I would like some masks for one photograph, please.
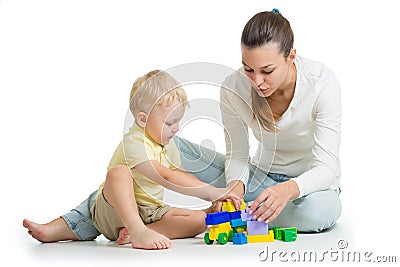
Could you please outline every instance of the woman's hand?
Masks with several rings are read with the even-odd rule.
[[[253,218],[259,221],[264,221],[268,223],[274,220],[281,212],[286,205],[288,201],[297,198],[299,194],[299,190],[297,185],[294,181],[290,180],[289,181],[283,182],[265,189],[255,200],[250,206],[249,214],[253,214]],[[264,203],[260,205],[263,201]]]
[[[233,201],[234,207],[235,205],[236,210],[239,210],[242,203],[242,200],[245,192],[244,191],[244,186],[243,182],[239,181],[232,181],[234,182],[230,182],[227,186],[228,192],[232,193],[233,194],[237,197],[239,198],[239,200]],[[222,205],[222,204],[224,200],[220,199],[219,200],[213,201],[213,210],[214,212],[218,212],[221,211]]]

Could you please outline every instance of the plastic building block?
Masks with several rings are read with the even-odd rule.
[[[214,241],[215,240],[211,240],[209,236],[209,233],[206,233],[204,236],[204,241],[207,245],[211,245]]]
[[[220,244],[225,245],[228,241],[229,240],[228,235],[227,233],[219,233],[217,238],[217,242]]]
[[[247,221],[254,220],[252,217],[252,215],[251,215],[247,212],[248,210],[248,208],[244,209],[246,210],[241,210],[241,218],[243,221]]]
[[[248,242],[247,237],[245,233],[234,233],[233,240],[233,244],[241,245],[243,244],[247,244]]]
[[[212,240],[217,240],[218,238],[219,233],[226,233],[228,237],[230,231],[234,231],[233,230],[229,222],[225,222],[227,223],[224,223],[212,226],[210,229],[209,234],[209,238]]]
[[[240,227],[236,227],[235,226],[234,231],[240,233],[238,232],[247,233],[246,230],[247,226],[245,225]]]
[[[236,211],[235,207],[232,202],[228,201],[224,201],[226,202],[223,202],[222,207],[222,211],[234,212]],[[240,206],[239,210],[245,210],[247,206],[245,202],[244,203],[244,199],[242,199],[242,202]]]
[[[244,199],[242,199],[242,203],[240,207],[240,210],[245,210],[247,206],[245,202],[244,203]]]
[[[215,212],[213,213],[207,214],[205,221],[206,225],[214,225],[228,222],[230,221],[230,217],[228,212]]]
[[[240,211],[229,212],[230,220],[240,219],[241,217],[241,211],[239,210]]]
[[[233,212],[237,211],[236,210],[235,207],[232,202],[228,201],[224,201],[226,202],[223,202],[222,207],[222,211]]]
[[[246,226],[245,225],[247,226],[247,222],[246,221],[242,221],[239,217],[239,219],[235,219],[230,221],[232,227]]]
[[[259,222],[260,221],[247,221],[247,231],[248,235],[268,235],[268,224],[263,221]]]
[[[267,235],[249,235],[248,234],[247,239],[249,243],[266,242],[273,242],[274,240],[274,232],[271,230],[269,230],[269,234]]]
[[[283,228],[281,229],[282,233],[282,240],[286,242],[291,242],[296,240],[297,238],[297,228]]]
[[[272,230],[273,230],[275,238],[275,239],[280,240],[282,240],[283,236],[282,238],[282,228],[280,227],[273,227],[269,229]]]
[[[225,244],[233,238],[234,232],[229,222],[228,222],[220,224],[214,225],[211,227],[209,232],[204,235],[204,239],[205,243],[209,245],[213,243],[215,241],[220,244]]]

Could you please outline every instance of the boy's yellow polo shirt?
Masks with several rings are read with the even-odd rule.
[[[109,163],[108,170],[117,165],[124,165],[128,166],[131,172],[134,183],[134,189],[136,202],[141,205],[153,205],[160,206],[164,205],[162,201],[164,193],[164,187],[154,182],[143,175],[134,168],[139,164],[151,160],[156,160],[166,167],[170,169],[178,168],[181,164],[179,151],[172,139],[167,145],[163,146],[154,142],[135,122],[126,135],[125,133],[123,140],[116,149]],[[103,191],[104,181],[99,189],[99,195]]]

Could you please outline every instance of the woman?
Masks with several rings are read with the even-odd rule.
[[[252,200],[251,211],[258,220],[268,222],[271,226],[296,227],[299,232],[318,232],[333,226],[341,215],[341,203],[339,197],[340,166],[339,157],[341,113],[340,86],[333,73],[320,63],[297,56],[293,44],[294,37],[290,24],[276,9],[271,12],[261,12],[252,17],[244,27],[241,40],[243,68],[227,77],[221,91],[221,110],[226,137],[226,156],[204,148],[199,151],[199,146],[181,138],[175,140],[180,150],[183,167],[187,169],[202,169],[194,174],[204,182],[216,182],[216,186],[224,186],[225,182],[248,202]],[[42,242],[50,242],[62,240],[92,240],[100,234],[93,226],[89,211],[94,202],[95,191],[82,204],[63,216],[43,225],[24,220],[24,225],[32,236]],[[248,128],[250,128],[258,141],[258,148],[255,156],[249,161],[249,149]],[[214,203],[217,210],[221,203]],[[197,168],[192,164],[204,164]]]

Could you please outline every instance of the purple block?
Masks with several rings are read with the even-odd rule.
[[[247,231],[248,235],[268,235],[268,224],[263,221],[262,222],[256,221],[247,221]]]
[[[242,221],[250,221],[254,219],[252,219],[252,215],[250,215],[247,211],[247,209],[245,210],[241,210],[241,217]]]

